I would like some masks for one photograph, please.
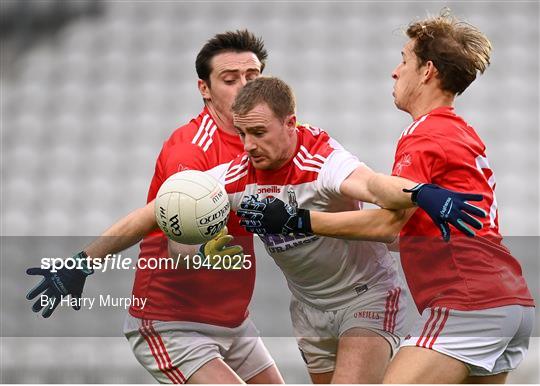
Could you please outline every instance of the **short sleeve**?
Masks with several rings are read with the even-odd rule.
[[[356,169],[363,164],[358,158],[347,151],[343,149],[337,149],[329,155],[320,172],[318,178],[319,187],[326,193],[332,195],[340,195],[341,193],[340,187],[344,180]]]
[[[425,183],[431,183],[433,179],[444,173],[446,162],[446,154],[438,142],[433,138],[422,135],[410,135],[402,138],[398,145],[392,171],[392,175],[409,179],[416,182]]]

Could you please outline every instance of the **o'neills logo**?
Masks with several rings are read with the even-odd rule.
[[[380,317],[379,313],[372,311],[359,311],[354,313],[354,318],[373,319],[380,319]]]
[[[257,193],[260,194],[276,193],[280,193],[281,192],[281,188],[278,186],[269,186],[271,187],[259,188],[257,189]]]

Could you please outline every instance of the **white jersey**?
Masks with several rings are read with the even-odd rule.
[[[340,239],[310,235],[263,235],[262,239],[267,251],[284,273],[290,289],[296,298],[320,309],[333,310],[341,308],[357,297],[381,296],[381,292],[397,287],[403,287],[398,275],[397,264],[383,243]],[[256,170],[245,153],[230,164],[224,178],[225,187],[229,195],[232,210],[237,211],[244,196],[258,194],[260,199],[272,195],[288,203],[288,189],[294,190],[299,208],[328,212],[335,212],[361,209],[361,204],[342,195],[340,191],[341,183],[362,163],[323,131],[309,126],[299,126],[297,130],[298,137],[297,152],[291,161],[278,170]]]

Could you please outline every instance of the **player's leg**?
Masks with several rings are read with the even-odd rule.
[[[292,296],[290,306],[291,319],[300,354],[306,366],[311,379],[314,384],[326,384],[330,383],[334,372],[338,341],[338,332],[335,322],[335,313],[332,311],[326,312],[315,308],[299,300]]]
[[[248,379],[245,383],[252,384],[283,384],[285,383],[276,365],[274,364],[259,373]]]
[[[433,350],[419,347],[402,347],[391,362],[383,379],[383,383],[396,383],[400,384],[423,383],[440,383],[453,384],[465,382],[469,374],[469,370],[463,362]]]
[[[344,333],[339,340],[336,364],[332,381],[332,383],[372,383],[381,383],[392,354],[392,348],[386,339],[380,335],[372,331],[361,328],[352,328]]]
[[[504,372],[498,374],[487,376],[469,376],[464,382],[464,383],[469,384],[502,384],[506,383],[506,380],[508,376],[508,372]]]
[[[124,328],[124,332],[130,344],[135,357],[152,376],[160,383],[243,383],[241,378],[222,360],[221,352],[226,351],[232,343],[232,339],[223,337],[223,332],[226,328],[186,322],[167,322],[143,320],[128,316]]]
[[[310,372],[309,374],[313,384],[331,384],[334,373],[335,372],[331,371],[329,372],[320,373],[316,373]]]
[[[517,367],[527,351],[529,338],[532,331],[534,309],[515,305],[475,311],[461,311],[438,307],[425,310],[420,319],[413,328],[412,336],[406,338],[399,352],[390,365],[384,379],[385,383],[460,383],[465,382],[486,383],[504,382],[506,377],[505,373]]]
[[[250,319],[247,319],[242,325],[234,329],[233,334],[233,340],[231,345],[226,352],[223,353],[225,361],[243,381],[252,384],[282,384],[284,381],[273,359],[264,344],[257,329]]]
[[[470,375],[465,382],[472,384],[502,384],[506,382],[509,372],[517,367],[523,360],[528,350],[530,338],[534,324],[535,312],[533,307],[526,307],[514,306],[509,312],[523,315],[522,316],[521,322],[517,331],[510,341],[502,354],[497,359],[490,374],[482,368],[472,367]]]
[[[406,308],[408,301],[407,291],[401,287],[399,281],[390,280],[371,287],[363,296],[359,296],[350,302],[349,306],[336,314],[336,319],[339,323],[339,341],[336,364],[332,383],[381,383],[393,353],[399,345],[400,340],[399,336],[403,333]]]
[[[188,378],[186,383],[193,384],[240,384],[244,383],[240,377],[220,358],[212,359],[197,370]]]
[[[465,363],[458,358],[467,343],[458,337],[468,327],[463,326],[465,321],[460,321],[453,314],[450,318],[450,310],[442,307],[427,308],[414,325],[411,332],[402,343],[400,349],[390,364],[384,377],[383,383],[462,383],[469,375],[469,369]],[[451,335],[455,332],[455,337]]]

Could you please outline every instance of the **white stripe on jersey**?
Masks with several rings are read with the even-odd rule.
[[[418,121],[414,122],[405,129],[402,133],[400,137],[401,138],[404,136],[408,135],[413,133],[414,131],[418,126],[421,123],[430,115],[428,114],[420,118]]]
[[[233,177],[238,174],[247,169],[249,162],[247,155],[246,155],[242,157],[241,162],[240,164],[231,167],[227,172],[227,173],[226,177],[229,178]]]
[[[324,161],[318,161],[311,159],[305,159],[301,152],[298,152],[297,155],[298,159],[304,164],[310,164],[318,167],[322,167]]]
[[[205,114],[197,132],[195,136],[192,141],[192,144],[195,144],[203,149],[205,153],[213,142],[213,136],[216,130],[217,130],[217,126],[209,115]]]
[[[229,170],[227,174],[232,174],[232,172],[236,170],[244,167],[246,163],[246,160],[248,160],[248,156],[246,153],[241,159],[240,163],[237,165],[232,166]]]
[[[405,134],[411,127],[411,126],[415,124],[415,122],[413,122],[407,126],[401,133],[400,138],[402,138]]]
[[[249,160],[247,156],[248,155],[244,155],[241,160],[241,163],[230,168],[225,177],[225,184],[228,184],[236,181],[247,175],[248,172]]]
[[[209,115],[207,114],[205,115],[204,115],[203,119],[195,136],[192,141],[192,144],[196,144],[199,138],[204,130],[204,126],[206,125],[206,122],[209,117]]]
[[[328,159],[318,154],[312,155],[302,144],[299,151],[293,160],[296,166],[301,170],[307,171],[320,172],[321,169],[324,163]]]
[[[203,147],[203,145],[207,140],[209,137],[209,130],[210,128],[214,129],[215,126],[212,119],[209,119],[208,122],[204,128],[204,133],[200,140],[196,143],[199,147]]]
[[[236,181],[247,175],[248,171],[247,167],[244,172],[234,177],[225,180],[225,184],[228,184]],[[228,178],[230,177],[225,177]]]
[[[425,115],[425,116],[418,120],[418,122],[414,125],[411,128],[407,134],[412,134],[416,128],[417,128],[419,124],[423,122],[429,115]]]
[[[214,125],[209,133],[209,139],[206,143],[206,144],[203,149],[204,152],[206,152],[211,144],[212,144],[213,140],[213,138],[212,138],[217,128],[217,125]]]
[[[300,163],[296,157],[292,160],[295,164],[300,170],[317,172],[317,173],[321,171],[321,167],[316,167],[318,168],[313,167],[305,166]]]
[[[302,144],[300,147],[300,151],[303,151],[306,156],[311,159],[316,158],[323,162],[327,161],[326,160],[326,158],[318,154],[312,155]],[[300,154],[299,152],[298,154]]]

